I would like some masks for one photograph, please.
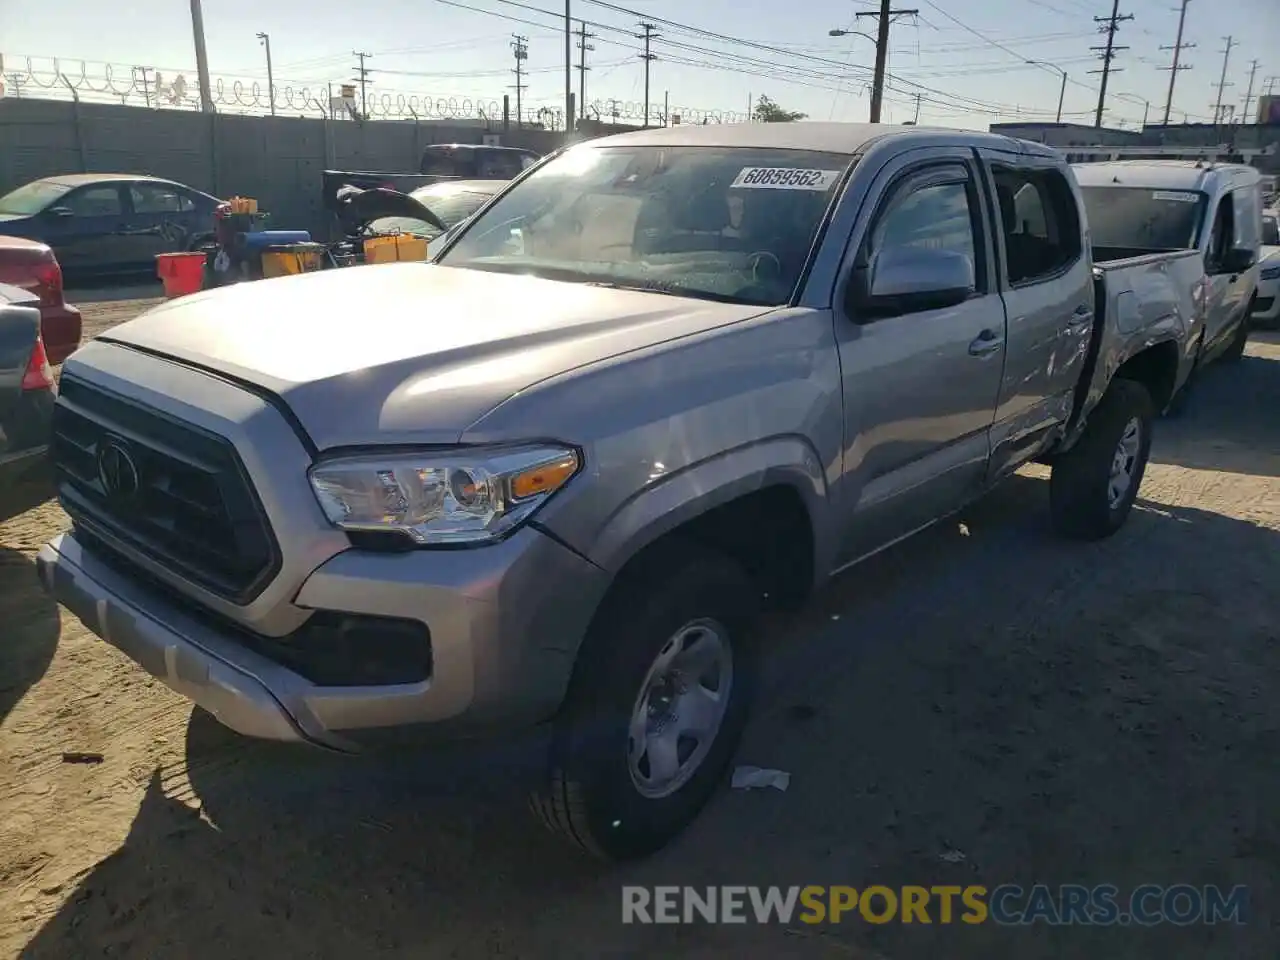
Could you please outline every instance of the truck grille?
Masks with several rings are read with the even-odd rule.
[[[264,513],[232,444],[225,439],[72,377],[63,377],[53,419],[52,457],[60,501],[75,522],[93,532],[98,542],[123,544],[227,601],[245,605],[257,596],[279,569],[280,553]]]

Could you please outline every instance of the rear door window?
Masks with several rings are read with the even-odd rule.
[[[1013,286],[1052,279],[1078,260],[1083,252],[1077,207],[1068,182],[1057,170],[1016,169],[1008,166],[993,165],[992,172],[995,179],[1009,281]]]
[[[74,216],[88,218],[110,216],[119,216],[124,212],[120,191],[116,184],[83,187],[69,192],[59,205],[68,208]]]
[[[140,214],[184,213],[193,210],[195,205],[191,199],[172,187],[164,184],[132,184],[130,191],[134,212]]]

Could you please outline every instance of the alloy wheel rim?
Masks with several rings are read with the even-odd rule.
[[[672,795],[690,781],[706,759],[719,732],[727,710],[733,682],[733,657],[726,627],[711,619],[698,619],[685,624],[669,638],[651,664],[635,702],[628,726],[627,753],[628,767],[634,786],[644,798],[659,799]]]
[[[1121,504],[1133,485],[1141,445],[1142,433],[1141,423],[1136,417],[1130,419],[1124,429],[1113,454],[1108,486],[1108,501],[1110,509],[1115,509]]]

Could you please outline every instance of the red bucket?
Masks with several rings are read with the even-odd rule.
[[[157,275],[161,279],[166,297],[171,298],[197,292],[203,288],[206,257],[205,252],[176,252],[156,255]]]

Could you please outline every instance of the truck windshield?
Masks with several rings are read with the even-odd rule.
[[[521,274],[730,302],[770,305],[787,303],[798,284],[816,237],[852,158],[839,154],[774,149],[643,146],[596,147],[585,145],[570,150],[527,177],[466,226],[438,262],[450,266]]]
[[[1095,248],[1116,248],[1156,252],[1188,249],[1196,247],[1206,199],[1205,194],[1196,191],[1156,190],[1146,187],[1081,187],[1092,243]]]

